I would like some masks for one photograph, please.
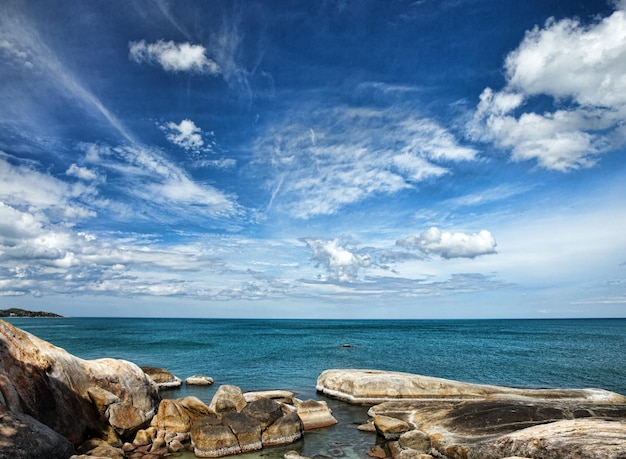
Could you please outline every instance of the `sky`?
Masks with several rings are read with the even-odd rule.
[[[51,311],[70,316],[431,319],[480,318],[626,317],[626,0],[317,0],[313,1],[161,0],[0,0],[0,306]]]

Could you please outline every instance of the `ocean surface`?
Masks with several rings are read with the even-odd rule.
[[[334,457],[362,457],[377,441],[375,435],[358,431],[355,427],[367,419],[366,408],[348,405],[319,395],[315,390],[316,379],[323,370],[335,368],[376,369],[407,372],[468,382],[538,388],[600,388],[626,394],[626,319],[512,320],[274,320],[79,318],[46,319],[12,318],[9,322],[82,358],[89,359],[108,357],[130,360],[142,366],[155,366],[167,369],[182,379],[195,374],[206,375],[215,378],[215,385],[207,387],[184,387],[163,392],[162,397],[171,398],[193,395],[209,403],[219,384],[238,385],[244,391],[271,389],[286,389],[296,392],[298,398],[326,400],[340,422],[338,426],[305,433],[305,439],[288,447],[266,448],[262,452],[238,457],[281,458],[286,451],[294,448],[304,455],[323,454]]]

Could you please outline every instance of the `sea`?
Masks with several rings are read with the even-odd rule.
[[[187,386],[162,392],[162,398],[176,398],[192,395],[208,403],[221,384],[237,385],[244,391],[283,389],[292,391],[302,400],[312,399],[326,401],[339,422],[336,426],[306,432],[303,440],[284,447],[266,448],[259,452],[238,456],[244,459],[262,458],[279,459],[289,450],[295,450],[306,457],[321,454],[331,457],[364,458],[372,446],[381,443],[376,435],[360,431],[356,428],[367,420],[367,407],[351,405],[319,395],[315,389],[317,377],[326,369],[373,369],[406,372],[467,382],[533,388],[601,388],[626,395],[626,319],[480,320],[296,320],[252,319],[51,318],[10,318],[11,323],[81,358],[92,359],[107,357],[129,360],[139,365],[165,368],[183,380],[192,375],[206,375],[215,379],[214,386]],[[192,458],[194,454],[186,453],[181,457]]]

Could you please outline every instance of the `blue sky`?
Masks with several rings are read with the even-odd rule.
[[[626,317],[626,1],[482,0],[355,1],[129,1],[5,0],[0,11],[0,289],[2,306],[44,309],[75,316],[286,317],[336,318]]]

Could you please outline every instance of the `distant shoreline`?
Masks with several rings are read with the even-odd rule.
[[[0,310],[0,317],[3,318],[64,318],[64,316],[54,313],[42,311],[32,311],[16,308],[12,308],[4,310]]]

